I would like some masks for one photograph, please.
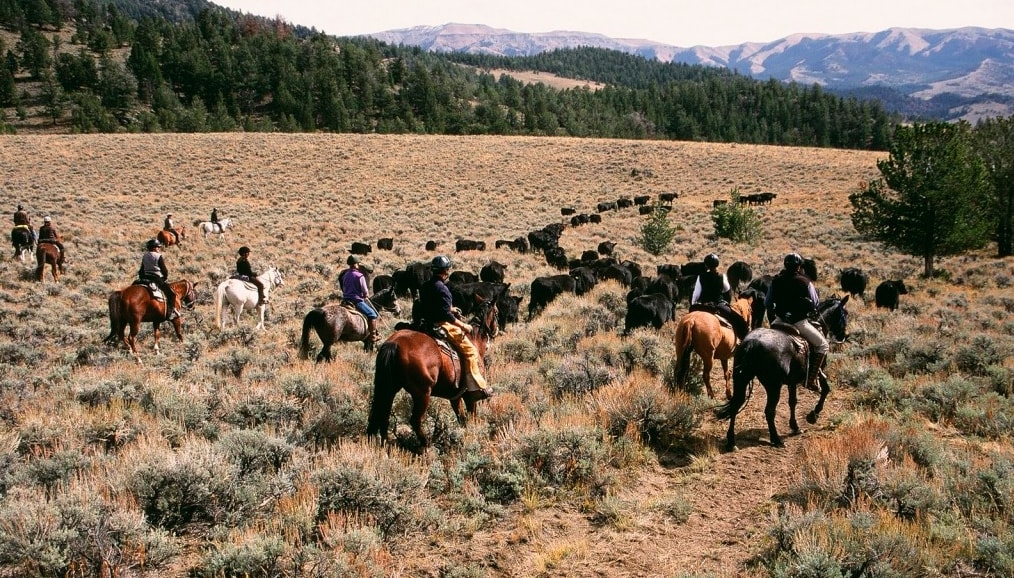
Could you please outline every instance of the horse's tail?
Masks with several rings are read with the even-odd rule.
[[[316,329],[321,323],[326,321],[323,309],[317,308],[310,311],[304,318],[301,337],[298,354],[300,359],[309,359],[309,342],[311,329],[315,330],[320,335],[319,330]]]
[[[689,319],[683,319],[677,326],[674,340],[677,363],[675,373],[675,380],[676,384],[680,389],[686,386],[690,368],[690,359],[693,351],[692,336],[692,328]]]
[[[758,340],[746,339],[738,345],[734,359],[733,368],[733,394],[731,399],[725,404],[715,409],[715,417],[720,420],[729,419],[740,411],[747,401],[748,389],[756,374],[754,368],[758,362],[752,358],[757,347],[763,347]]]
[[[110,344],[115,344],[122,336],[121,313],[120,306],[122,295],[122,291],[113,291],[108,298],[108,303],[110,326],[110,334],[105,338],[104,342]],[[119,329],[119,335],[117,334]]]
[[[226,300],[226,284],[222,283],[216,288],[215,299],[215,310],[216,312],[215,321],[220,330],[224,330],[225,323],[222,316],[224,304]]]
[[[379,435],[383,438],[387,437],[391,411],[396,393],[400,390],[400,386],[396,381],[395,369],[398,353],[398,344],[393,342],[386,342],[380,346],[377,356],[375,371],[373,397],[366,432],[368,436]]]

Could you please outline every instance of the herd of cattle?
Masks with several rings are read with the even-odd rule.
[[[524,253],[541,253],[549,265],[560,270],[560,274],[537,277],[530,284],[527,319],[531,320],[556,298],[564,294],[584,295],[598,284],[612,279],[628,290],[625,331],[650,326],[657,329],[676,318],[676,310],[681,301],[689,301],[698,275],[706,270],[702,262],[657,265],[655,275],[645,275],[639,263],[614,257],[615,242],[603,241],[596,248],[583,251],[579,258],[569,258],[559,243],[565,224],[553,223],[511,241],[497,240],[494,246]],[[492,259],[476,273],[463,270],[452,271],[448,284],[455,304],[466,316],[478,301],[492,299],[497,302],[501,328],[518,321],[522,297],[511,294],[511,284],[506,282],[507,266]],[[752,266],[740,261],[731,264],[725,271],[735,294],[753,297],[752,327],[757,328],[763,324],[765,313],[763,301],[772,279],[770,274],[754,278]],[[432,276],[428,262],[413,262],[390,275],[376,275],[371,282],[374,293],[390,288],[400,297],[416,299],[420,287]],[[880,283],[875,292],[876,306],[893,310],[899,306],[899,295],[908,293],[903,281],[891,280]],[[842,292],[864,298],[869,276],[856,267],[841,270],[840,285]],[[455,251],[484,251],[487,245],[482,241],[459,239],[455,244]],[[813,281],[817,281],[818,269],[814,260],[806,259],[803,272]],[[351,252],[364,255],[373,250],[368,243],[353,243]],[[394,239],[387,238],[377,241],[377,249],[392,250]],[[430,251],[436,251],[440,244],[429,240],[425,248]]]

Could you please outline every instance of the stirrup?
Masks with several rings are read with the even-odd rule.
[[[382,340],[378,331],[374,331],[369,334],[367,338],[370,342],[375,343],[376,343]]]

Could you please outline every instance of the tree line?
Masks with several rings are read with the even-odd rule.
[[[199,1],[157,6],[125,0],[101,5],[81,0],[0,0],[0,26],[18,34],[18,41],[0,45],[5,64],[0,71],[0,105],[7,111],[4,122],[41,109],[52,124],[73,132],[160,131],[312,131],[447,134],[484,134],[669,139],[874,149],[887,149],[895,122],[875,101],[836,97],[816,87],[758,81],[721,69],[656,62],[616,51],[597,49],[562,50],[538,56],[494,61],[462,55],[431,54],[417,48],[391,45],[365,38],[336,38],[280,21],[240,14]],[[607,83],[604,89],[577,88],[562,90],[487,73],[492,64],[511,69],[532,69]],[[56,32],[74,30],[67,46]]]

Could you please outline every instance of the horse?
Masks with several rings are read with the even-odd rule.
[[[368,339],[369,333],[366,318],[358,312],[336,303],[313,309],[304,318],[302,333],[299,349],[299,358],[309,359],[309,342],[311,329],[315,331],[323,346],[316,358],[316,362],[332,361],[331,347],[335,341],[352,342],[363,341],[365,351],[374,351],[374,342]],[[392,286],[372,295],[370,300],[378,311],[388,311],[397,316],[402,313]]]
[[[711,382],[711,375],[714,358],[721,362],[725,383],[726,399],[732,399],[731,378],[728,360],[732,357],[737,341],[736,335],[733,329],[720,323],[718,316],[712,312],[696,310],[682,316],[676,327],[675,347],[677,363],[676,370],[676,384],[681,387],[685,386],[689,374],[691,353],[696,352],[703,360],[703,379],[709,399],[715,397]],[[743,318],[749,327],[751,319],[752,296],[741,297],[731,304],[731,308]]]
[[[35,244],[33,235],[31,230],[25,226],[15,226],[11,231],[11,240],[14,251],[13,258],[16,258],[23,262],[30,253],[35,250]]]
[[[799,433],[795,412],[797,400],[797,386],[806,379],[808,368],[808,348],[797,343],[796,339],[801,339],[781,330],[760,328],[752,331],[739,345],[736,353],[733,371],[734,389],[732,399],[714,411],[717,418],[730,420],[725,447],[727,451],[735,451],[735,418],[746,402],[755,376],[766,389],[767,399],[765,413],[771,445],[775,447],[784,447],[784,442],[777,432],[774,419],[783,383],[788,385],[788,401],[790,413],[789,425],[793,433]],[[820,303],[817,308],[818,326],[825,336],[838,343],[846,341],[847,305],[849,296],[840,299],[835,296]],[[818,375],[820,394],[816,407],[806,416],[807,423],[814,424],[831,389],[822,369]]]
[[[164,300],[155,299],[145,285],[131,285],[125,288],[111,293],[108,297],[110,332],[103,342],[115,346],[121,339],[137,359],[138,363],[142,363],[136,347],[136,338],[143,322],[152,322],[153,328],[155,353],[159,353],[160,326],[166,319],[167,305]],[[192,311],[196,301],[196,285],[185,278],[168,284],[180,299],[183,306]],[[178,340],[182,342],[182,319],[178,317],[171,322]],[[124,336],[124,330],[129,325],[129,335]]]
[[[209,235],[214,234],[219,235],[224,239],[226,231],[234,226],[234,224],[231,218],[226,218],[218,220],[218,223],[213,223],[209,221],[202,221],[198,219],[193,222],[194,226],[202,233],[205,241],[207,240]]]
[[[177,241],[175,236],[169,231],[165,229],[158,231],[155,238],[164,246],[167,247],[174,245],[182,245],[182,241],[186,239],[185,227],[180,227],[175,229],[179,239],[179,241]]]
[[[51,265],[51,270],[54,282],[59,281],[59,275],[63,273],[63,269],[65,254],[54,244],[43,241],[38,243],[36,250],[36,256],[37,266],[35,275],[37,281],[42,282],[44,277],[44,269],[47,264]]]
[[[476,400],[458,387],[458,378],[461,373],[461,363],[453,360],[430,335],[410,329],[398,329],[380,347],[377,354],[372,401],[366,432],[368,436],[380,436],[383,443],[387,441],[391,410],[396,395],[403,387],[412,398],[411,426],[422,447],[428,447],[431,442],[422,430],[422,422],[432,396],[448,399],[460,425],[465,425],[465,417],[461,409],[462,398],[468,412],[474,416]],[[473,315],[469,323],[472,327],[469,337],[482,358],[486,352],[488,343],[499,333],[495,296],[482,301],[473,311]]]
[[[265,304],[258,305],[259,298],[257,289],[252,283],[234,278],[227,279],[218,285],[215,296],[216,308],[216,319],[220,330],[224,330],[226,321],[222,311],[227,301],[229,304],[234,322],[237,326],[244,308],[251,310],[256,308],[259,312],[259,321],[255,329],[265,329],[265,311],[270,291],[276,287],[284,285],[284,279],[281,271],[271,266],[265,271],[256,277],[263,285]]]

